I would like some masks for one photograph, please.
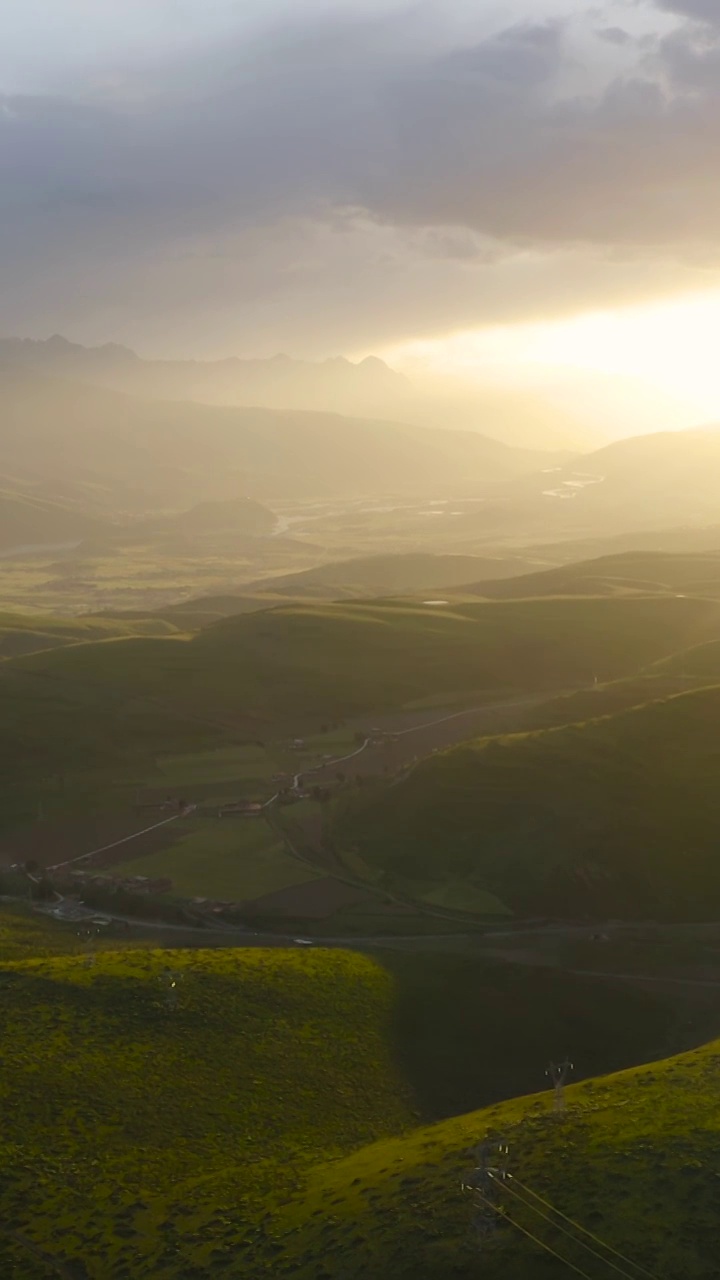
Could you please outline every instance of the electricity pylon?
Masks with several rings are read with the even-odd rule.
[[[474,1167],[464,1175],[461,1184],[462,1191],[472,1193],[475,1211],[472,1225],[480,1243],[496,1230],[499,1224],[499,1216],[504,1213],[499,1193],[500,1187],[507,1177],[508,1146],[501,1138],[487,1136],[472,1152],[475,1162]]]
[[[546,1070],[546,1074],[553,1086],[554,1092],[554,1111],[563,1112],[566,1107],[564,1088],[569,1075],[574,1069],[573,1063],[566,1058],[562,1063],[556,1064],[552,1061]]]

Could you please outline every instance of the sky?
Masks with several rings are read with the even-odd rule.
[[[83,343],[121,341],[151,356],[272,355],[280,349],[301,357],[384,355],[406,370],[452,373],[481,380],[576,386],[600,374],[660,397],[687,419],[720,413],[712,336],[720,321],[720,6],[716,0],[319,0],[25,0],[20,6],[5,2],[0,71],[0,332],[40,338],[58,332]]]

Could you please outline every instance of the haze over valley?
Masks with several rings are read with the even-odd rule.
[[[0,1000],[5,1127],[0,1152],[0,1274],[24,1280],[449,1280],[563,1280],[715,1280],[720,1222],[716,1203],[720,968],[720,425],[717,165],[720,20],[710,0],[605,0],[591,7],[551,0],[405,5],[391,0],[197,1],[38,0],[7,14],[0,57]]]

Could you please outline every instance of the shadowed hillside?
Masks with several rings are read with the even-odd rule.
[[[69,647],[4,663],[0,669],[0,696],[4,711],[0,732],[0,758],[11,776],[130,760],[164,750],[176,752],[228,738],[256,739],[274,725],[299,725],[397,707],[413,699],[462,691],[558,691],[628,674],[718,632],[720,617],[715,602],[689,599],[599,599],[466,604],[442,610],[398,603],[290,606],[228,619],[192,637],[140,638]]]
[[[682,694],[613,716],[551,730],[477,741],[420,763],[407,777],[362,805],[358,801],[339,818],[337,839],[386,872],[389,882],[428,886],[467,882],[490,891],[516,911],[527,915],[706,919],[720,908],[720,862],[717,857],[717,832],[720,821],[720,755],[716,730],[720,704],[720,686]]]
[[[633,593],[660,595],[684,593],[716,598],[720,596],[720,551],[689,554],[671,554],[659,552],[628,552],[514,577],[510,580],[498,582],[487,579],[465,588],[466,592],[494,598],[516,598],[553,595],[607,595]]]

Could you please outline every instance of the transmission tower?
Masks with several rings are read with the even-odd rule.
[[[500,1192],[507,1176],[508,1146],[501,1138],[487,1136],[471,1153],[474,1158],[474,1166],[463,1176],[461,1187],[463,1191],[472,1195],[474,1210],[472,1225],[479,1245],[498,1228],[501,1215],[505,1213]]]
[[[574,1069],[573,1063],[566,1058],[562,1063],[556,1064],[551,1061],[546,1071],[546,1075],[551,1082],[554,1090],[554,1110],[559,1113],[564,1111],[566,1107],[565,1094],[565,1085],[569,1075]]]

